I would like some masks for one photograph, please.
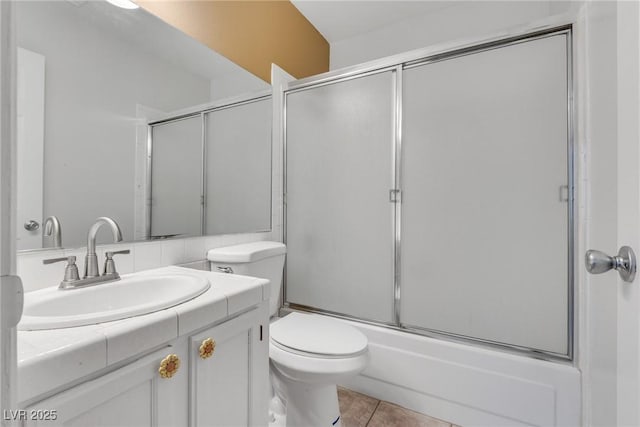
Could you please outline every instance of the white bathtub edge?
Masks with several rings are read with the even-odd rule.
[[[581,425],[580,396],[580,371],[570,363],[548,362],[488,349],[415,335],[370,325],[341,320],[356,327],[367,335],[370,344],[371,362],[362,374],[341,384],[346,387],[380,399],[389,401],[422,413],[463,426],[505,426],[528,425],[553,426],[577,426]]]

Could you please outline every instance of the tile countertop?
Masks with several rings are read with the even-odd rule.
[[[211,287],[201,295],[191,300],[173,307],[148,314],[120,320],[85,326],[51,330],[31,331],[18,331],[18,402],[30,404],[49,393],[82,378],[154,349],[174,339],[224,319],[269,299],[270,292],[268,280],[236,275],[197,270],[171,266],[139,272],[134,275],[181,274],[204,276],[210,281]]]

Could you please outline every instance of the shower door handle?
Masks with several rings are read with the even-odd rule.
[[[623,281],[628,282],[633,282],[636,274],[637,267],[635,253],[629,246],[624,246],[619,249],[618,255],[611,257],[600,251],[594,250],[588,250],[585,257],[585,262],[587,271],[592,274],[600,274],[613,269],[618,271]]]

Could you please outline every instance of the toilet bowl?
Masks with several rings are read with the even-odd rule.
[[[271,419],[273,425],[300,426],[341,426],[337,395],[337,384],[347,377],[358,374],[366,367],[369,359],[366,336],[353,327],[330,317],[313,314],[294,312],[280,319],[274,319],[270,324],[270,375],[272,388]],[[278,312],[286,245],[276,242],[255,242],[253,243],[212,249],[208,253],[212,271],[223,271],[269,279],[271,283],[270,308],[272,317]]]
[[[336,384],[341,382],[346,377],[357,374],[363,370],[368,362],[367,338],[357,329],[333,319],[318,315],[295,312],[271,324],[270,335],[270,352],[271,377],[277,397],[281,399],[286,411],[286,426],[323,426],[340,425],[340,414],[338,404]]]

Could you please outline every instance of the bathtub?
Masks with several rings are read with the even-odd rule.
[[[477,346],[428,337],[362,323],[338,319],[361,330],[369,338],[370,364],[362,374],[341,385],[377,398],[389,401],[422,413],[463,426],[581,426],[581,372],[570,362],[551,362]]]

